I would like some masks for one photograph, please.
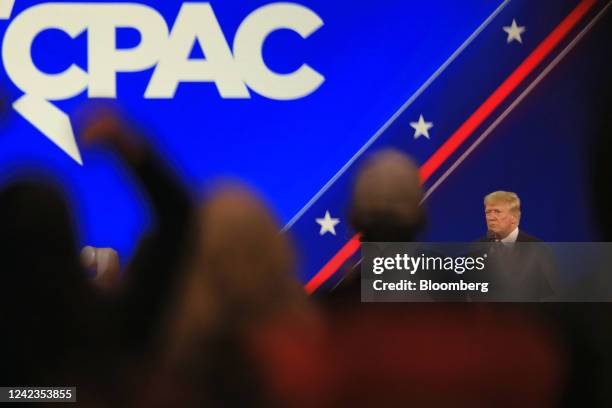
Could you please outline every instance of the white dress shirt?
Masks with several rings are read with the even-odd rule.
[[[504,244],[509,245],[514,244],[517,240],[519,232],[519,230],[517,226],[509,235],[499,241],[503,243]]]

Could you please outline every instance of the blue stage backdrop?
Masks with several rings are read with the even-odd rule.
[[[270,203],[287,229],[295,235],[301,254],[300,278],[307,283],[353,236],[345,220],[350,188],[358,163],[372,150],[392,146],[410,153],[422,166],[430,222],[424,239],[467,241],[485,233],[481,198],[491,190],[515,190],[523,201],[524,229],[549,241],[596,240],[588,193],[588,147],[596,128],[590,102],[602,76],[610,75],[602,61],[608,52],[601,27],[609,24],[608,1],[427,1],[339,2],[312,0],[279,3],[254,0],[206,2],[155,1],[139,2],[88,2],[0,1],[2,56],[0,82],[12,110],[0,136],[0,170],[4,181],[19,169],[35,166],[62,181],[75,211],[82,244],[115,247],[127,261],[150,222],[150,210],[126,168],[108,152],[83,149],[72,129],[81,106],[89,99],[113,99],[145,130],[152,146],[173,168],[195,197],[218,177],[238,177],[255,187]]]

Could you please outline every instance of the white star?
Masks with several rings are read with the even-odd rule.
[[[431,122],[426,122],[422,114],[421,114],[418,121],[416,122],[412,122],[411,121],[410,126],[415,129],[414,138],[415,139],[419,138],[420,136],[424,136],[428,139],[430,138],[429,133],[429,129],[433,127],[433,123]]]
[[[518,26],[514,18],[511,26],[504,26],[503,29],[508,35],[507,39],[507,43],[510,43],[515,40],[522,44],[522,40],[521,35],[526,30],[525,26]]]
[[[326,211],[324,218],[317,218],[316,221],[321,227],[320,232],[321,236],[329,232],[334,235],[336,235],[335,226],[340,222],[338,218],[331,218],[329,211]]]

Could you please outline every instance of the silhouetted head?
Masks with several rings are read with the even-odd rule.
[[[61,194],[52,186],[31,182],[19,182],[0,190],[0,271],[2,282],[0,286],[0,313],[10,335],[3,338],[3,363],[13,379],[33,380],[39,375],[61,372],[68,363],[69,355],[74,356],[78,348],[84,343],[80,340],[85,331],[84,322],[96,322],[88,306],[91,298],[87,278],[79,266],[77,248],[71,220],[67,206]]]
[[[357,231],[362,233],[362,241],[399,242],[412,240],[422,227],[424,222],[424,212],[420,205],[423,195],[419,179],[418,168],[411,158],[397,150],[388,149],[376,153],[368,159],[360,170],[354,187],[350,212],[350,220],[353,228]]]
[[[200,209],[201,226],[199,240],[199,247],[201,271],[205,274],[215,296],[231,307],[242,305],[248,309],[253,310],[304,298],[304,293],[294,276],[294,254],[293,249],[286,236],[279,233],[280,226],[268,208],[254,193],[240,186],[224,186],[216,191]]]
[[[0,237],[0,262],[2,262],[5,278],[10,280],[15,284],[26,284],[32,291],[35,287],[56,286],[58,281],[70,279],[66,274],[70,271],[76,272],[78,268],[78,251],[72,221],[65,201],[60,192],[49,184],[41,184],[33,182],[19,182],[11,185],[0,191],[0,223],[2,230]]]
[[[284,318],[295,320],[310,315],[311,309],[305,292],[294,276],[294,252],[287,236],[280,233],[280,226],[268,208],[255,194],[242,186],[226,185],[214,190],[199,209],[198,216],[199,224],[195,265],[179,288],[168,328],[167,360],[192,378],[200,379],[210,376],[213,385],[226,382],[209,390],[212,395],[222,394],[227,398],[229,390],[240,390],[231,399],[246,392],[251,397],[258,392],[251,392],[255,384],[244,376],[250,377],[252,368],[243,350],[251,330],[260,331],[269,323]]]

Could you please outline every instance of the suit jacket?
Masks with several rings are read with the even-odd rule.
[[[543,242],[542,240],[525,232],[520,229],[519,230],[516,243],[517,242]],[[485,235],[477,240],[476,242],[488,242],[491,240]]]
[[[528,234],[524,232],[519,229],[519,233],[517,237],[517,242],[543,242],[542,240],[538,238]]]
[[[507,247],[497,242],[491,242],[491,248],[487,268],[477,278],[490,282],[491,292],[483,300],[539,301],[552,296],[554,292],[551,280],[554,275],[554,262],[548,248],[541,239],[520,230],[516,242],[520,244],[511,247]],[[477,242],[490,242],[487,236],[480,238]]]

